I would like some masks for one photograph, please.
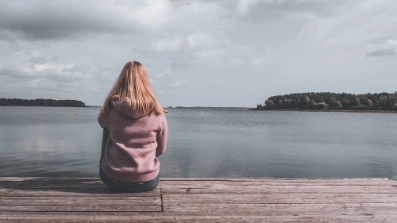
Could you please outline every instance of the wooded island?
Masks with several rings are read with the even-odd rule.
[[[13,98],[15,99],[0,98],[0,106],[43,106],[64,107],[86,107],[85,103],[75,100],[64,100],[44,99],[35,99],[31,100],[25,99],[21,99]]]
[[[326,110],[345,111],[343,110],[362,111],[370,110],[377,111],[397,111],[397,92],[391,93],[377,93],[357,94],[322,92],[320,93],[311,92],[307,93],[298,93],[274,96],[269,97],[265,102],[264,105],[258,104],[256,110],[277,110],[281,109],[290,110]]]

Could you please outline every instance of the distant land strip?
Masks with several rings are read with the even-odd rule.
[[[353,112],[397,112],[397,92],[391,93],[374,93],[358,94],[342,93],[320,92],[321,93],[313,92],[309,92],[307,93],[299,93],[271,96],[262,104],[257,104],[256,110],[280,110],[303,111],[330,111]]]
[[[14,99],[6,98],[0,98],[0,106],[41,106],[62,107],[86,107],[85,103],[80,101],[74,100],[64,100],[44,99],[24,99],[12,98]]]

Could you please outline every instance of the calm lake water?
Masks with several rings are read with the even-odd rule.
[[[167,116],[170,134],[166,153],[160,157],[162,177],[271,177],[294,178],[330,178],[385,177],[397,180],[397,114],[342,113],[255,111],[244,109],[202,109],[169,109]],[[0,107],[0,176],[45,176],[68,177],[96,177],[99,163],[102,130],[95,120],[100,107],[73,108],[22,107]]]

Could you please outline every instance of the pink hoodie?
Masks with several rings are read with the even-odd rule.
[[[159,174],[160,163],[156,157],[160,156],[165,152],[168,135],[168,131],[167,122],[164,114],[160,115],[137,113],[131,112],[131,102],[128,98],[121,102],[118,97],[114,96],[111,101],[112,106],[107,117],[101,114],[98,115],[98,122],[102,128],[108,128],[110,133],[105,150],[105,156],[103,157],[101,167],[104,173],[109,177],[116,180],[128,182],[145,182],[153,179]]]

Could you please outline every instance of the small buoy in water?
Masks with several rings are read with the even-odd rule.
[[[77,115],[77,113],[74,113],[74,115]]]

